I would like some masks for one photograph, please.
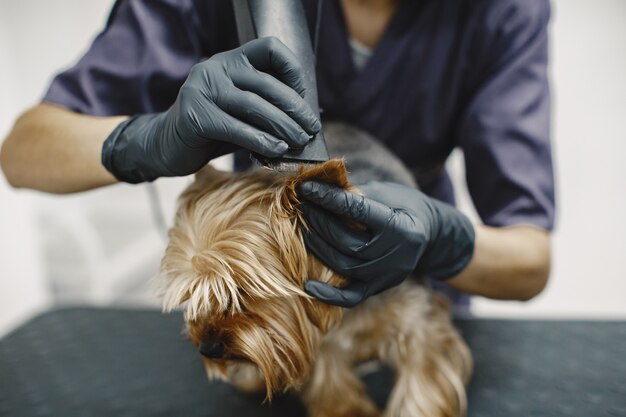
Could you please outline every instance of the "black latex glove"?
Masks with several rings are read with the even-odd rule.
[[[305,283],[305,292],[327,303],[344,307],[352,307],[370,296],[399,284],[413,271],[437,279],[450,278],[464,269],[471,259],[474,245],[474,229],[467,217],[449,205],[437,201],[412,188],[392,183],[372,182],[358,187],[364,194],[360,195],[324,183],[306,182],[300,186],[300,194],[305,200],[301,208],[310,230],[304,233],[306,245],[318,258],[336,272],[352,280],[346,288],[336,288],[320,281],[310,280]],[[346,225],[344,219],[351,219],[365,226],[367,230],[357,230]]]
[[[182,176],[196,172],[211,159],[232,152],[238,146],[268,157],[276,157],[285,153],[289,147],[302,148],[321,127],[318,117],[303,99],[302,69],[296,56],[276,38],[261,38],[250,42],[236,49],[218,54],[194,66],[170,109],[162,113],[135,116],[120,124],[104,142],[102,153],[103,165],[119,180],[132,183],[151,181],[162,176]]]

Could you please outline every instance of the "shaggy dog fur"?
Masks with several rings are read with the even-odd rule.
[[[243,174],[222,172],[207,167],[197,175],[194,183],[182,194],[169,244],[161,265],[161,281],[164,310],[169,311],[184,303],[187,334],[203,355],[204,364],[210,378],[223,378],[245,391],[265,390],[268,400],[276,392],[294,390],[305,401],[310,417],[377,416],[381,413],[367,396],[363,384],[355,372],[355,364],[374,359],[388,364],[396,373],[396,380],[384,416],[438,417],[463,415],[466,409],[465,384],[471,372],[472,362],[469,350],[452,326],[447,302],[413,279],[369,299],[353,309],[343,309],[325,304],[308,296],[303,290],[305,280],[316,279],[341,287],[346,281],[324,265],[305,249],[302,234],[303,220],[298,209],[297,184],[312,179],[351,188],[343,161],[336,159],[312,168],[302,168],[298,174],[283,174],[261,169]],[[414,186],[412,177],[391,154],[364,134],[343,125],[327,123],[325,127],[329,148],[334,155],[349,154],[348,167],[359,180],[393,180]]]

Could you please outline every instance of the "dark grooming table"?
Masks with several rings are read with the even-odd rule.
[[[260,405],[262,396],[241,394],[225,384],[207,381],[199,356],[181,334],[182,318],[179,314],[163,315],[155,311],[74,308],[52,311],[37,317],[0,341],[0,416],[220,416],[305,416],[305,411],[295,398],[286,396],[274,400],[272,406]],[[476,370],[469,389],[470,417],[527,417],[560,416],[575,417],[626,416],[626,322],[511,321],[470,319],[457,321],[457,325],[473,350]],[[378,404],[383,404],[394,378],[387,371],[365,377],[371,394]]]

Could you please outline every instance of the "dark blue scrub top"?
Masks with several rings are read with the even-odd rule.
[[[346,28],[339,0],[324,0],[317,60],[317,74],[320,103],[324,117],[344,120],[365,130],[384,143],[418,174],[422,188],[427,194],[448,202],[454,203],[452,186],[444,170],[439,169],[455,146],[464,150],[468,188],[476,208],[484,224],[499,227],[527,223],[550,231],[554,223],[554,184],[550,140],[550,101],[547,74],[549,0],[403,0],[366,66],[359,73],[354,67],[346,34]],[[230,0],[119,0],[115,5],[104,30],[76,65],[56,76],[44,98],[78,112],[103,116],[163,111],[172,104],[192,65],[206,57],[238,46],[234,17]],[[311,28],[316,18],[316,0],[304,0]]]

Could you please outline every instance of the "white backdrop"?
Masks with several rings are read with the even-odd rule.
[[[541,296],[528,303],[475,300],[475,313],[489,315],[584,317],[626,317],[626,219],[626,126],[626,0],[555,0],[552,27],[552,75],[554,98],[554,140],[558,185],[558,224],[554,239],[553,273],[548,287]],[[163,242],[150,220],[145,188],[121,185],[72,197],[60,197],[10,189],[2,178],[0,182],[0,333],[49,303],[50,275],[72,276],[74,290],[78,281],[89,288],[78,287],[81,294],[90,293],[94,274],[103,279],[110,275],[148,277],[154,273]],[[103,25],[112,2],[108,0],[24,0],[18,1],[0,0],[0,139],[7,134],[19,113],[40,99],[52,74],[76,59]],[[174,198],[186,179],[158,181],[162,201],[168,215],[172,212]],[[462,157],[456,153],[449,163],[458,182],[462,182]],[[464,188],[459,186],[459,196],[463,210],[472,210]],[[112,298],[96,294],[89,299],[105,303]],[[94,244],[85,249],[84,241]],[[151,302],[144,299],[127,302]]]
[[[557,183],[558,218],[553,247],[554,253],[553,272],[547,289],[536,299],[520,307],[517,303],[499,303],[477,300],[476,312],[494,314],[572,316],[626,316],[626,130],[624,123],[626,116],[626,0],[558,0],[553,2],[554,13],[552,27],[552,75],[554,98],[554,140]]]

